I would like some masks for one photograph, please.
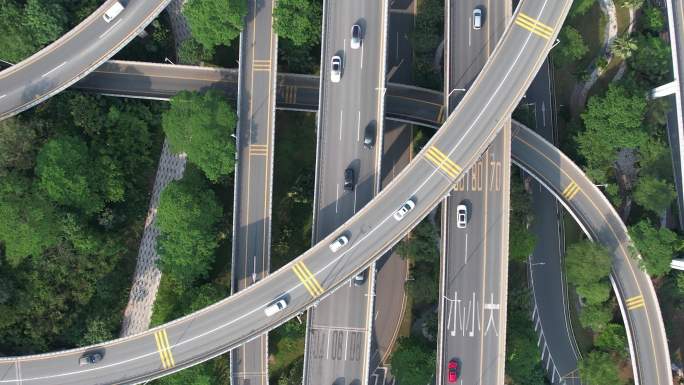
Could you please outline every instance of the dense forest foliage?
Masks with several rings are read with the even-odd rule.
[[[127,299],[131,276],[162,138],[160,115],[162,105],[156,103],[116,99],[72,92],[64,92],[34,109],[0,123],[0,312],[0,344],[3,354],[20,354],[88,344],[116,336],[121,323],[121,313]]]

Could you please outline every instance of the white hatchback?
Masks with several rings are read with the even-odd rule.
[[[467,210],[467,206],[463,204],[459,204],[456,211],[457,219],[456,223],[457,227],[461,229],[466,228],[467,224],[467,218],[468,214]]]
[[[336,83],[340,82],[342,71],[342,60],[340,56],[336,55],[332,57],[331,62],[331,67],[330,71],[331,82]]]
[[[409,212],[415,207],[415,203],[413,199],[409,199],[400,206],[399,209],[394,212],[393,216],[395,220],[399,221],[403,219],[405,215]]]
[[[329,245],[329,247],[332,252],[336,252],[341,248],[345,246],[349,241],[348,237],[344,235],[342,235],[339,237],[333,242]]]
[[[264,309],[265,314],[270,317],[271,316],[281,311],[287,307],[287,302],[284,298],[280,298],[275,302],[271,304]]]

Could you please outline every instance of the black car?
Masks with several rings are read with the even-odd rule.
[[[79,360],[79,364],[80,366],[84,366],[93,364],[97,363],[101,361],[104,353],[101,351],[94,351],[90,352],[87,352],[82,355]]]
[[[344,173],[344,190],[351,191],[355,190],[354,189],[355,178],[354,171],[352,168],[347,168]]]
[[[355,276],[352,280],[354,286],[361,286],[365,283],[366,279],[366,271],[362,271],[362,272]]]
[[[371,149],[372,149],[375,143],[375,136],[376,136],[374,124],[370,123],[372,124],[367,125],[365,129],[364,135],[364,139],[363,143],[366,148]]]

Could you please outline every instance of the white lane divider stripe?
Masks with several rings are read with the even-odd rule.
[[[98,39],[100,39],[105,36],[117,26],[122,20],[123,19],[119,19],[108,29],[99,36]]]
[[[49,71],[43,74],[41,77],[45,77],[49,75],[49,74],[65,65],[67,62],[68,61],[64,61],[56,67],[55,67]]]

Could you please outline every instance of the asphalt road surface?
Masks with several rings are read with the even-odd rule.
[[[0,72],[0,120],[7,118],[41,102],[69,86],[96,68],[126,45],[130,41],[166,7],[170,0],[129,0],[124,10],[115,19],[108,23],[103,20],[102,15],[115,1],[109,0],[102,6],[72,30],[53,43],[37,53],[14,66]]]
[[[470,168],[495,136],[499,122],[507,119],[546,56],[571,5],[571,1],[523,0],[513,18],[537,19],[535,26],[513,24],[507,31],[487,64],[455,112],[450,115],[444,126],[401,174],[372,201],[341,226],[340,230],[319,243],[290,263],[256,284],[203,310],[137,335],[113,341],[99,346],[105,352],[104,361],[91,367],[79,368],[78,357],[89,347],[34,356],[0,358],[0,381],[5,384],[77,384],[134,383],[161,376],[211,358],[268,331],[312,305],[364,269],[393,245],[441,201],[461,175],[453,170]],[[651,282],[627,257],[625,244],[628,240],[626,229],[607,201],[573,163],[551,145],[550,154],[559,160],[561,168],[549,166],[538,175],[548,177],[548,183],[560,185],[564,191],[572,181],[583,186],[570,200],[582,223],[606,238],[596,238],[616,252],[623,251],[624,259],[614,261],[616,287],[623,306],[629,301],[625,311],[631,342],[637,346],[639,379],[641,384],[669,385],[672,381],[666,340],[660,312]],[[410,195],[416,199],[417,207],[400,222],[393,220],[392,212]],[[268,318],[262,309],[276,298],[285,298],[289,304],[288,308]],[[350,244],[333,254],[327,246],[341,231],[349,235]],[[444,155],[441,161],[434,163],[425,153],[435,150]],[[593,199],[576,205],[589,191]],[[573,168],[572,180],[565,176],[566,168]],[[315,298],[310,295],[312,289],[318,290]],[[517,137],[512,148],[519,142]]]
[[[449,110],[453,110],[482,69],[492,51],[505,30],[511,14],[511,0],[447,0],[444,5],[449,15],[445,28],[446,43],[444,67],[445,75],[446,93],[449,97],[448,104]],[[482,26],[480,30],[474,30],[473,25],[473,11],[476,7],[482,10]]]
[[[440,322],[438,342],[437,385],[448,383],[448,365],[452,360],[458,364],[461,384],[503,384],[505,357],[505,328],[508,246],[508,222],[510,178],[510,124],[508,120],[492,144],[445,200],[442,213],[442,264],[440,284]],[[445,82],[447,111],[453,111],[466,90],[478,75],[502,34],[512,12],[510,1],[485,1],[478,0],[458,1],[450,0],[445,3],[448,17],[446,25]],[[466,229],[457,229],[457,208],[461,203],[467,206],[472,222]],[[482,27],[477,31],[473,26],[473,12],[476,8],[482,11]]]
[[[238,159],[236,167],[235,182],[232,264],[232,293],[242,290],[267,275],[270,269],[271,223],[271,209],[274,147],[275,87],[277,64],[277,38],[272,27],[272,12],[275,3],[271,0],[250,0],[241,37],[240,78],[238,125],[237,131]],[[231,380],[232,385],[268,385],[268,335],[264,335],[232,351],[230,356]]]
[[[330,234],[372,199],[379,189],[380,159],[382,152],[381,138],[383,113],[382,109],[384,78],[386,1],[347,0],[343,1],[324,1],[321,91],[318,127],[317,160],[314,199],[313,242],[317,242]],[[365,271],[361,282],[349,282],[308,312],[303,385],[331,384],[341,385],[366,383],[361,379],[368,378],[369,349],[373,302],[374,271]],[[342,75],[339,83],[332,83],[330,62],[335,54],[342,58]],[[363,39],[359,48],[351,48],[351,27],[357,23],[361,28]],[[354,170],[353,191],[344,189],[344,174],[346,169]],[[366,130],[371,130],[374,146],[366,147],[363,143]]]
[[[561,229],[562,223],[561,209],[557,200],[537,181],[531,183],[534,218],[531,230],[537,237],[537,242],[528,264],[533,300],[532,318],[539,338],[539,347],[542,358],[542,367],[547,368],[546,372],[552,384],[580,385],[577,367],[579,352],[570,321],[567,299],[567,290],[562,261],[565,247]],[[551,143],[555,143],[554,114],[552,102],[550,67],[547,59],[526,94],[524,101],[534,114],[534,130]]]
[[[588,236],[609,249],[613,255],[613,267],[611,281],[616,292],[627,332],[635,375],[640,384],[649,384],[668,385],[672,383],[669,354],[667,348],[667,341],[662,323],[662,317],[652,284],[648,275],[639,269],[639,261],[630,254],[629,247],[630,241],[624,224],[612,206],[598,189],[573,162],[540,136],[532,131],[514,123],[512,144],[513,162],[535,177],[538,181],[548,188],[575,218]],[[541,266],[533,266],[535,270]]]
[[[448,383],[448,362],[452,360],[458,363],[460,375],[459,384],[502,384],[504,379],[505,319],[507,287],[508,215],[510,168],[510,127],[506,126],[496,137],[493,143],[455,187],[450,198],[443,205],[443,247],[440,321],[442,347],[439,365],[442,369],[438,375],[441,379],[438,383]],[[468,207],[468,220],[466,228],[457,228],[457,208],[460,204]]]
[[[408,274],[409,264],[393,249],[376,263],[376,270],[374,308],[369,363],[369,384],[376,385],[391,384],[394,379],[391,372],[387,370],[387,362],[398,335],[407,306],[407,298],[404,287]],[[389,5],[386,67],[387,71],[386,82],[390,79],[395,82],[411,83],[413,51],[409,38],[414,28],[416,8],[416,0],[394,0]],[[385,114],[383,127],[383,155],[381,163],[381,188],[385,186],[410,163],[412,152],[413,125],[406,123],[389,120]]]
[[[594,238],[605,245],[610,245],[622,274],[614,274],[618,296],[623,304],[631,293],[640,293],[644,300],[644,308],[648,310],[648,315],[632,314],[624,319],[630,332],[631,343],[634,348],[632,357],[634,368],[642,384],[667,384],[671,377],[666,338],[656,296],[649,280],[635,269],[625,270],[624,247],[614,247],[610,238]],[[228,70],[157,65],[143,65],[155,68],[144,71],[140,70],[140,64],[118,63],[115,67],[124,67],[134,74],[115,72],[124,68],[111,68],[103,73],[94,73],[82,84],[83,89],[94,91],[101,88],[110,94],[125,95],[140,97],[165,98],[186,87],[197,87],[192,89],[201,89],[213,87],[235,92],[236,88],[235,72]],[[439,92],[398,85],[389,84],[386,103],[388,119],[413,123],[438,128],[441,124],[443,109],[442,104],[443,96]],[[317,84],[316,77],[287,74],[282,76],[283,82],[279,82],[278,99],[278,108],[313,111],[317,109],[318,92],[316,87],[309,84]],[[522,162],[521,157],[530,156],[535,158],[526,162],[528,171],[533,169],[531,165],[548,161],[559,162],[560,166],[541,169],[536,173],[545,179],[546,186],[562,193],[565,187],[559,178],[560,170],[574,165],[550,144],[543,152],[530,152],[528,147],[511,147],[514,161]],[[626,231],[607,201],[596,198],[595,205],[582,208],[585,212],[610,212],[611,225],[608,229],[606,221],[593,222],[585,221],[584,226],[594,234],[611,235],[625,242],[628,238]],[[181,72],[181,74],[167,78],[141,72],[159,72],[167,74]],[[566,206],[569,210],[576,210],[574,205],[591,204],[585,200]],[[200,74],[205,74],[207,79],[199,80],[191,79]],[[514,137],[524,134],[524,129],[512,133]],[[540,142],[531,144],[535,147],[546,145]],[[183,79],[185,73],[190,73],[189,79]],[[577,178],[587,178],[579,173]],[[592,183],[587,181],[583,183],[588,186]],[[646,372],[653,377],[645,376]],[[291,94],[287,90],[296,91]]]

